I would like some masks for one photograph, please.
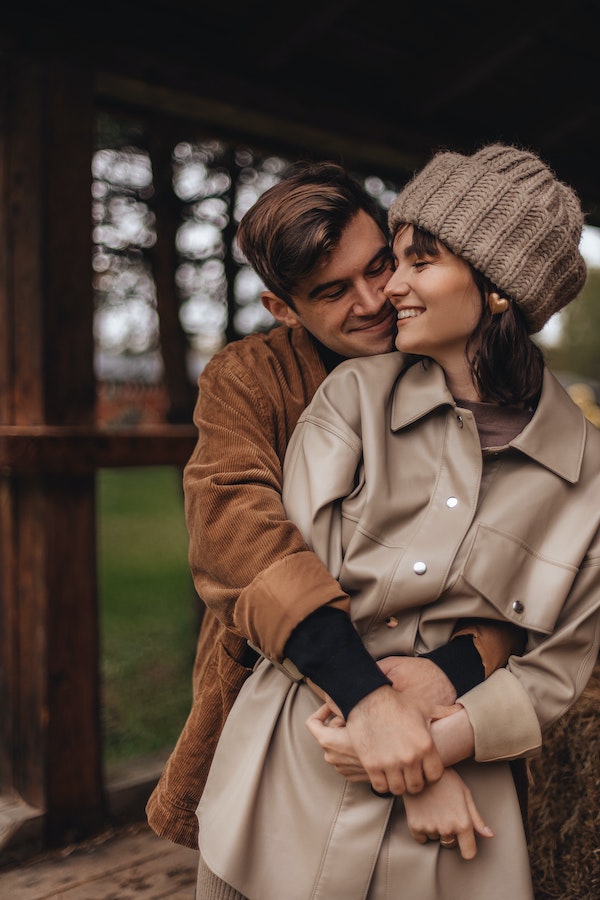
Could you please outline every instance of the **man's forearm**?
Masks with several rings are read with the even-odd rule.
[[[390,681],[384,677],[376,662],[370,656],[347,614],[337,609],[324,607],[314,612],[300,623],[293,631],[286,645],[286,654],[301,672],[332,698],[346,717],[358,702],[370,693]],[[453,685],[458,696],[483,681],[485,673],[481,658],[473,643],[472,633],[466,632],[432,654],[426,654],[441,670]]]

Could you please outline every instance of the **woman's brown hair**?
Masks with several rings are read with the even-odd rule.
[[[466,353],[474,384],[482,401],[494,402],[500,405],[535,405],[541,389],[544,365],[542,350],[531,339],[525,319],[517,304],[473,266],[468,263],[481,298],[481,314],[478,324],[467,342]],[[440,241],[434,235],[413,225],[413,244],[417,254],[435,256],[439,254]],[[489,294],[495,291],[509,301],[507,310],[500,314],[494,315],[490,312],[487,301]]]

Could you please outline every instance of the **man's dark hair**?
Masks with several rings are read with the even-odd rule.
[[[238,245],[249,264],[257,273],[267,288],[293,308],[293,295],[299,282],[312,272],[316,265],[324,261],[337,246],[346,227],[361,210],[373,218],[387,237],[386,214],[377,201],[340,165],[330,162],[298,162],[289,167],[281,181],[263,193],[240,221],[237,232]]]

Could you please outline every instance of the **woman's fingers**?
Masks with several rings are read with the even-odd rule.
[[[472,820],[473,826],[476,832],[482,836],[487,838],[495,836],[493,830],[485,823],[476,806],[470,791],[466,791],[466,802],[468,810]]]
[[[345,727],[345,723],[343,719],[332,712],[330,708],[326,703],[313,713],[306,721],[307,728],[322,748],[324,755],[324,760],[346,778],[351,781],[365,781],[369,779],[356,755]]]
[[[332,711],[327,703],[324,703],[308,718],[307,723],[313,723],[317,722],[324,726],[328,718],[332,715]],[[313,731],[312,730],[309,726],[309,730]]]
[[[460,852],[463,859],[468,860],[473,859],[477,853],[477,846],[474,832],[471,827],[460,832],[456,835]]]

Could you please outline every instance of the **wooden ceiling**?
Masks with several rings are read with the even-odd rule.
[[[440,147],[469,151],[492,139],[515,143],[537,150],[561,177],[573,184],[582,198],[590,224],[600,225],[599,104],[597,62],[600,33],[592,0],[573,0],[565,5],[509,0],[497,5],[474,0],[416,3],[346,0],[305,0],[293,5],[270,0],[211,2],[176,0],[137,2],[106,0],[94,6],[79,1],[30,2],[19,8],[14,4],[5,14],[0,46],[12,52],[47,55],[95,70],[99,101],[156,111],[175,118],[194,120],[244,140],[258,142],[295,158],[305,155],[340,159],[359,169],[375,171],[398,182]]]

